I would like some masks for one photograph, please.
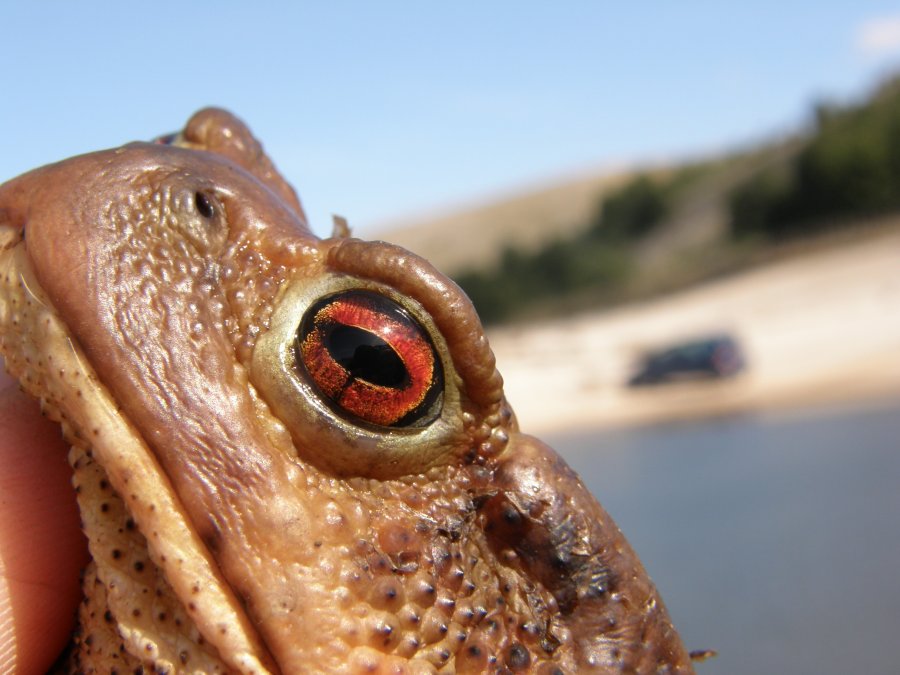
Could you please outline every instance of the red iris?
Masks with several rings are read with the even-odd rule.
[[[297,335],[297,353],[306,371],[333,408],[371,423],[384,426],[410,426],[431,417],[442,389],[442,370],[433,345],[427,333],[400,305],[380,294],[354,289],[328,297],[315,304],[307,313]]]

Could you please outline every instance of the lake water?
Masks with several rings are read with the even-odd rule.
[[[720,656],[696,666],[700,675],[778,673],[819,675],[900,674],[900,400],[871,406],[728,418],[701,423],[585,435],[558,435],[546,438],[578,472],[625,532],[656,582],[688,649],[715,648]]]

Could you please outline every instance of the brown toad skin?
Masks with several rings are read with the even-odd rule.
[[[220,666],[192,666],[194,644],[225,670],[286,673],[571,672],[689,673],[693,668],[655,588],[614,523],[554,451],[518,430],[478,318],[464,294],[425,261],[395,246],[338,237],[322,240],[311,235],[298,199],[242,123],[222,110],[198,112],[171,145],[139,143],[71,159],[31,172],[0,187],[0,268],[6,275],[0,314],[0,350],[26,390],[41,399],[72,441],[76,479],[104,508],[81,507],[96,569],[74,665],[87,673],[112,668],[98,657],[100,640],[121,640],[129,662],[191,673]],[[447,390],[438,433],[367,428],[334,418],[320,403],[286,397],[264,346],[294,290],[333,283],[374,288],[403,300],[431,331],[444,363]],[[145,590],[175,604],[146,625],[131,628],[124,607]],[[103,615],[114,629],[95,637],[88,617]],[[129,536],[130,571],[121,568],[119,536]],[[173,611],[187,639],[155,628],[172,623]],[[120,513],[111,525],[95,514]],[[212,207],[211,214],[199,204],[198,192]]]

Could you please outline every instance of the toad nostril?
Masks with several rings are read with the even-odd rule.
[[[212,218],[215,212],[211,199],[205,194],[199,191],[195,193],[195,203],[198,213],[205,218]]]

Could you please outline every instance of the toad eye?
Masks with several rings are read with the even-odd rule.
[[[297,332],[295,347],[296,359],[325,401],[336,412],[374,425],[397,427],[420,427],[428,424],[440,413],[443,377],[440,361],[428,333],[401,305],[386,297],[370,291],[350,290],[327,297],[312,306],[306,313]]]

